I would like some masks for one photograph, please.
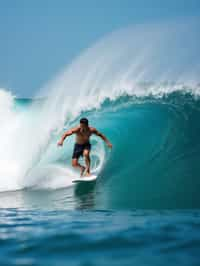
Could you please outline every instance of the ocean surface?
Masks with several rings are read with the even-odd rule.
[[[21,210],[12,208],[10,209],[1,209],[0,216],[1,220],[0,227],[0,255],[1,265],[121,265],[175,265],[179,264],[184,265],[194,265],[198,266],[200,263],[199,253],[200,239],[200,211],[119,211],[85,210],[61,211]]]
[[[0,89],[0,265],[79,265],[84,266],[103,265],[170,266],[175,265],[196,266],[200,265],[200,86],[199,80],[200,66],[198,57],[200,44],[199,25],[191,21],[182,20],[179,24],[171,22],[131,27],[117,31],[99,41],[74,60],[67,68],[62,71],[33,97],[29,99],[21,98],[14,95],[7,89]],[[74,136],[67,138],[63,146],[58,148],[57,143],[66,130],[78,124],[81,117],[87,117],[90,124],[106,135],[113,145],[112,151],[108,149],[101,139],[96,136],[91,137],[92,150],[91,154],[92,170],[98,174],[97,181],[75,185],[72,181],[80,175],[71,167],[71,158],[74,142]]]

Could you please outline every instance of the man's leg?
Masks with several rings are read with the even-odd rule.
[[[83,155],[85,159],[86,167],[86,175],[90,175],[90,151],[86,149],[83,151]]]
[[[79,168],[81,172],[81,177],[83,175],[86,168],[84,166],[80,165],[77,158],[73,158],[72,161],[72,166],[76,168]]]

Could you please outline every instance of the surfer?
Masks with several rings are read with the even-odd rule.
[[[87,118],[81,118],[80,120],[80,124],[77,126],[67,131],[62,135],[61,139],[58,143],[58,146],[62,146],[64,141],[66,137],[73,135],[71,134],[76,134],[76,144],[75,142],[72,158],[72,166],[76,168],[79,168],[81,172],[81,176],[85,175],[84,174],[84,172],[86,176],[90,176],[90,155],[91,145],[89,141],[91,135],[94,134],[98,136],[105,141],[105,142],[109,148],[112,148],[112,145],[106,137],[95,128],[90,126]],[[78,162],[80,156],[84,156],[85,160],[86,167],[82,165]]]

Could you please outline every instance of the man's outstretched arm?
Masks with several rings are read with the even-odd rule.
[[[106,137],[105,135],[104,135],[95,128],[93,128],[92,132],[96,135],[98,136],[105,141],[105,142],[109,148],[112,148],[112,144],[110,142]]]
[[[65,132],[62,136],[60,140],[57,144],[58,146],[62,146],[64,141],[66,138],[66,137],[70,136],[78,131],[78,127],[74,128],[73,128]]]

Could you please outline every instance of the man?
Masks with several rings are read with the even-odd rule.
[[[88,125],[88,120],[87,118],[84,118],[80,119],[80,124],[74,128],[71,129],[66,132],[62,135],[61,139],[58,143],[58,146],[62,146],[65,139],[67,137],[73,134],[76,134],[76,142],[74,146],[74,149],[72,157],[72,166],[80,169],[81,173],[81,176],[83,176],[85,171],[87,176],[91,175],[90,174],[90,155],[91,145],[89,141],[91,135],[94,134],[98,136],[104,140],[109,148],[112,148],[112,145],[106,137],[95,128],[92,127]],[[85,160],[86,167],[82,165],[80,165],[78,161],[80,156],[84,156]]]

